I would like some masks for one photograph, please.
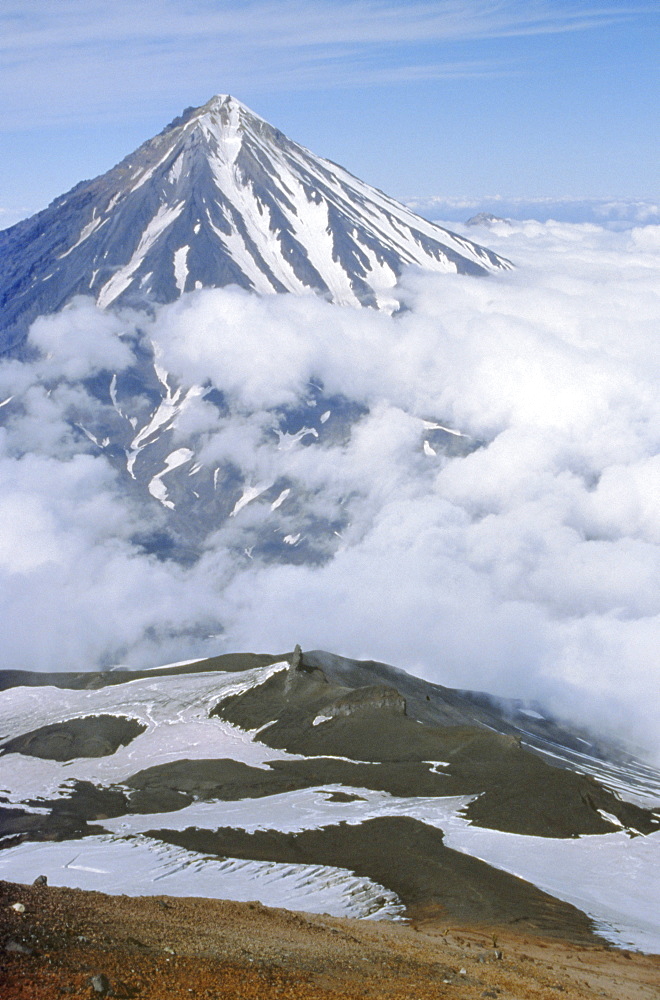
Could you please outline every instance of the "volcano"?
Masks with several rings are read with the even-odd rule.
[[[392,291],[405,266],[478,275],[512,267],[509,262],[477,244],[422,219],[401,204],[291,140],[230,95],[218,95],[200,108],[191,108],[104,175],[77,185],[42,211],[0,234],[0,352],[19,345],[35,317],[58,311],[76,295],[91,295],[102,308],[121,305],[142,308],[173,301],[188,290],[234,285],[260,293],[318,294],[336,303],[393,310],[399,305]]]

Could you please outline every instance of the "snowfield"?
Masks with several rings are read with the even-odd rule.
[[[264,904],[338,915],[396,917],[403,909],[394,892],[340,868],[244,861],[206,856],[145,837],[146,831],[231,828],[249,832],[269,830],[290,834],[387,817],[410,817],[442,831],[446,845],[526,880],[589,914],[605,939],[620,946],[660,952],[660,834],[633,836],[626,832],[566,839],[526,836],[473,826],[463,813],[475,796],[402,797],[371,789],[333,783],[234,801],[196,801],[174,812],[140,813],[96,820],[106,834],[58,843],[22,843],[0,851],[0,877],[13,881],[30,881],[43,870],[51,883],[132,895],[164,893],[261,900]],[[135,719],[147,729],[109,756],[58,762],[12,752],[0,757],[0,785],[6,805],[32,801],[28,809],[45,811],[49,800],[68,796],[72,780],[115,786],[145,768],[182,759],[227,758],[264,769],[270,761],[305,759],[260,743],[257,730],[250,732],[208,714],[224,698],[257,688],[290,666],[284,661],[238,673],[207,672],[166,676],[155,670],[152,676],[94,690],[17,687],[0,693],[0,732],[18,734],[49,724],[103,713]],[[441,774],[451,765],[446,761],[427,761],[429,772]]]

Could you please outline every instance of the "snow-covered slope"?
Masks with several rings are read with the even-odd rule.
[[[465,238],[435,226],[335,164],[321,158],[291,140],[232,97],[221,94],[200,108],[190,109],[103,176],[81,183],[41,212],[0,234],[0,352],[20,343],[35,316],[56,311],[77,294],[92,295],[102,308],[117,304],[145,305],[172,301],[188,290],[233,284],[262,293],[318,293],[337,303],[396,308],[393,286],[405,265],[477,275],[511,266],[506,260]]]
[[[357,917],[395,917],[422,901],[456,907],[456,896],[479,900],[471,917],[516,922],[532,919],[545,933],[590,934],[586,913],[599,933],[621,945],[660,951],[660,930],[653,904],[659,888],[660,824],[653,804],[660,802],[660,776],[611,746],[585,755],[582,769],[569,761],[578,735],[524,706],[431,685],[383,664],[354,662],[316,651],[296,663],[274,657],[232,656],[151,671],[52,676],[1,674],[0,765],[0,878],[24,882],[46,873],[51,883],[133,894],[213,895]],[[550,766],[525,743],[545,736],[564,757],[561,767]],[[605,788],[610,768],[618,769],[619,795]],[[535,734],[527,731],[525,719],[534,718]],[[626,800],[639,800],[642,791],[646,809]]]

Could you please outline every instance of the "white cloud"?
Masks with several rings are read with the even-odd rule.
[[[47,357],[41,367],[43,377],[63,376],[69,379],[79,379],[90,376],[103,369],[121,370],[131,364],[133,359],[130,349],[119,337],[127,332],[127,319],[100,310],[92,298],[82,296],[75,299],[59,313],[38,318],[30,329],[30,341]]]
[[[417,41],[427,39],[501,37],[580,30],[602,23],[620,20],[648,10],[648,5],[624,3],[597,6],[578,0],[526,3],[521,0],[505,0],[494,5],[490,0],[444,0],[440,4],[422,0],[405,5],[395,0],[314,0],[284,0],[276,5],[258,0],[244,4],[235,0],[208,0],[183,7],[178,0],[145,0],[137,12],[128,0],[119,0],[110,7],[99,0],[92,0],[82,8],[76,0],[10,0],[2,6],[5,29],[3,47],[33,49],[59,42],[74,46],[94,42],[118,42],[153,38],[155,30],[161,38],[203,38],[222,32],[226,38],[250,39],[254,46],[315,46],[319,44]]]
[[[235,289],[194,293],[161,310],[148,331],[160,344],[163,364],[187,383],[211,381],[229,400],[229,417],[200,400],[190,407],[178,438],[195,435],[198,458],[235,462],[255,489],[285,476],[295,484],[289,500],[292,536],[300,529],[294,501],[347,521],[334,556],[318,566],[274,565],[236,557],[236,545],[266,518],[269,507],[254,500],[217,529],[199,562],[186,568],[149,557],[131,541],[139,515],[103,457],[81,453],[64,419],[81,388],[67,380],[49,394],[25,381],[42,370],[10,363],[0,366],[0,385],[18,392],[22,409],[12,412],[0,440],[1,497],[11,528],[0,554],[4,614],[11,623],[10,661],[33,667],[84,667],[116,657],[138,665],[226,649],[326,648],[352,656],[384,659],[448,685],[542,700],[583,720],[596,719],[660,750],[656,706],[649,694],[657,684],[657,636],[660,623],[660,461],[660,402],[657,396],[660,239],[657,226],[616,234],[592,225],[526,223],[492,228],[490,244],[520,265],[516,271],[485,279],[407,274],[401,291],[411,309],[397,317],[331,306],[315,297],[256,297]],[[278,448],[263,436],[274,420],[269,408],[303,401],[312,378],[369,409],[346,442]],[[120,322],[80,304],[37,329],[52,349],[51,370],[73,377],[114,361],[125,364]],[[424,454],[425,419],[459,430],[474,442],[475,451],[459,457]],[[223,642],[204,638],[223,627]]]

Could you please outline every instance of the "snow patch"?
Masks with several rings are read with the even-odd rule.
[[[14,804],[39,798],[47,799],[67,795],[64,781],[79,780],[102,784],[119,783],[144,768],[179,759],[232,758],[254,766],[263,766],[268,760],[301,758],[261,744],[243,730],[208,714],[222,699],[260,685],[276,673],[289,668],[288,662],[282,661],[269,666],[235,673],[212,672],[166,676],[161,674],[89,691],[56,688],[48,686],[38,688],[16,687],[0,693],[0,732],[15,735],[43,726],[92,715],[107,714],[134,718],[147,730],[108,757],[75,759],[66,764],[14,753],[0,757],[0,787],[6,790],[8,802]]]
[[[194,453],[188,448],[182,447],[172,452],[166,457],[165,466],[159,473],[152,477],[148,485],[149,493],[167,507],[173,509],[175,504],[167,499],[168,495],[167,489],[161,480],[165,475],[189,461],[193,456]]]
[[[185,286],[188,273],[187,257],[190,249],[187,245],[176,250],[174,254],[173,263],[176,287],[181,295],[185,290]]]
[[[55,259],[60,260],[65,258],[84,242],[97,230],[108,221],[108,218],[94,217],[83,228],[76,243]],[[93,210],[95,215],[96,209]]]
[[[245,488],[242,495],[236,503],[230,514],[230,518],[236,516],[244,507],[271,487],[273,483],[263,483],[253,487]]]
[[[47,872],[49,884],[114,894],[187,896],[250,901],[257,899],[265,905],[353,918],[397,919],[404,910],[395,894],[365,877],[360,877],[345,869],[319,865],[286,864],[214,858],[144,837],[128,841],[110,836],[98,836],[61,843],[25,843],[0,853],[0,875],[5,880],[30,884],[36,870]]]
[[[518,709],[519,713],[533,719],[544,720],[545,717],[537,711],[528,709]]]
[[[276,499],[271,505],[271,510],[273,511],[279,508],[287,498],[290,494],[291,490],[288,488],[283,490]]]
[[[422,423],[424,429],[428,429],[441,430],[452,435],[459,437],[466,437],[468,436],[456,430],[432,421],[423,420]]]
[[[161,205],[156,213],[143,232],[137,247],[128,263],[124,266],[118,269],[106,284],[102,286],[97,298],[97,303],[100,308],[106,308],[130,285],[133,276],[148,252],[162,233],[176,220],[183,210],[185,202],[181,201],[173,206]]]

